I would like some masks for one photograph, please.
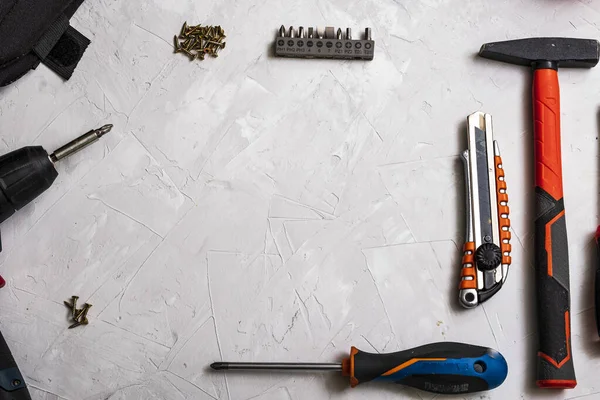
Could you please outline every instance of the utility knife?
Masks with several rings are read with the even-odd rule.
[[[461,154],[464,165],[466,186],[466,239],[464,244],[459,292],[459,301],[463,307],[472,308],[486,301],[499,291],[506,279],[511,261],[511,240],[507,187],[498,143],[494,140],[491,115],[479,111],[468,116],[467,123],[468,149]]]

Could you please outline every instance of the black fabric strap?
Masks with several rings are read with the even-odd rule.
[[[42,61],[46,58],[50,52],[56,45],[61,37],[66,31],[69,26],[69,19],[65,15],[61,15],[49,28],[40,39],[37,44],[33,47],[33,51]]]
[[[77,65],[90,42],[86,37],[69,25],[69,18],[65,15],[61,15],[50,27],[34,47],[33,51],[46,66],[63,78],[68,80],[73,73]]]
[[[91,42],[85,36],[69,25],[67,29],[49,53],[46,58],[42,59],[42,63],[66,80],[70,78],[88,46]]]

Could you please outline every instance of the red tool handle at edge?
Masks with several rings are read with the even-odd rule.
[[[535,241],[535,259],[539,350],[537,354],[537,385],[543,388],[573,388],[577,385],[571,351],[569,267],[567,237],[563,197],[560,132],[560,102],[558,76],[556,69],[536,69],[534,73],[533,86],[533,98],[536,196]]]

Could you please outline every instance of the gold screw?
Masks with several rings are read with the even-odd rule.
[[[177,36],[175,34],[174,39],[174,52],[176,53],[180,52],[180,46],[179,41]]]
[[[188,29],[187,21],[185,21],[181,29],[180,33],[180,37],[182,36],[184,37],[188,35],[186,33]]]
[[[193,50],[197,42],[197,39],[194,37],[192,37],[186,48],[189,51]]]
[[[78,321],[74,323],[68,327],[68,329],[72,329],[76,327],[81,325],[81,322]]]
[[[83,311],[79,316],[79,320],[83,322],[83,321],[87,321],[87,314],[89,310],[92,306],[93,305],[89,304],[86,303]]]
[[[82,309],[76,311],[76,312],[74,315],[74,320],[81,320],[79,319],[83,316],[84,318],[87,314],[87,312],[92,306],[91,304],[85,303]]]
[[[192,53],[188,50],[186,48],[182,48],[182,51],[189,57],[191,61],[193,61],[195,57],[193,53]]]
[[[87,318],[87,314],[89,310],[92,306],[91,304],[85,303],[82,309],[76,311],[73,318],[75,322],[71,325],[70,325],[68,329],[72,329],[81,325],[85,325],[89,324],[89,322]]]
[[[64,304],[71,308],[72,314],[73,315],[75,315],[77,309],[76,308],[77,300],[80,298],[77,296],[72,296],[70,305],[69,303],[65,301]]]

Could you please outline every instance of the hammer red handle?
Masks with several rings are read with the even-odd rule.
[[[535,233],[535,262],[537,294],[537,310],[539,341],[537,380],[538,386],[544,388],[572,388],[576,386],[576,381],[571,350],[570,315],[569,264],[562,179],[560,127],[560,104],[559,87],[557,71],[553,69],[536,69],[534,73],[533,86],[533,100],[535,156],[536,206]]]

